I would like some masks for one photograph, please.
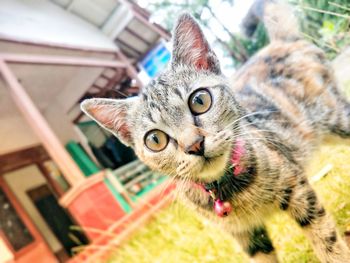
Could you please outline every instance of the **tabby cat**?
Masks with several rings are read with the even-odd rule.
[[[277,210],[286,211],[301,227],[312,244],[315,252],[321,262],[350,262],[350,252],[337,230],[331,217],[320,203],[305,174],[305,168],[310,155],[326,133],[334,133],[345,137],[350,136],[350,105],[337,88],[332,72],[322,50],[301,38],[295,18],[287,6],[276,1],[260,1],[255,2],[244,21],[247,32],[252,33],[259,20],[263,21],[270,37],[270,44],[249,60],[235,75],[231,80],[223,76],[218,60],[195,20],[188,14],[181,15],[174,30],[172,58],[170,67],[143,89],[138,97],[130,99],[90,99],[82,102],[82,110],[127,145],[132,147],[140,159],[153,169],[176,178],[181,195],[191,207],[232,234],[254,262],[277,262],[277,257],[264,225],[264,219]]]

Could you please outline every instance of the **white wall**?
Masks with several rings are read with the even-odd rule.
[[[56,5],[46,0],[0,0],[0,36],[47,43],[56,43],[74,46],[82,46],[88,48],[98,48],[106,50],[115,50],[116,48],[113,42],[96,27],[68,12]]]
[[[43,235],[45,240],[47,241],[52,251],[57,252],[62,249],[62,246],[52,232],[26,192],[32,189],[40,186],[46,184],[46,180],[35,165],[33,165],[5,174],[4,178],[6,182],[28,214],[36,226]]]
[[[24,148],[28,148],[35,145],[39,144],[40,142],[29,126],[24,118],[19,115],[15,115],[11,116],[5,116],[0,119],[1,124],[0,133],[1,142],[0,145],[0,155]]]
[[[68,113],[75,103],[81,98],[96,79],[102,73],[103,69],[101,68],[79,68],[76,72],[74,78],[72,78],[66,83],[62,83],[62,87],[61,91],[57,94],[50,105],[45,109],[43,113],[49,124],[60,140],[65,145],[69,140],[73,140],[80,141],[80,137],[77,133],[73,123],[70,118]]]
[[[0,263],[4,263],[9,262],[14,259],[14,256],[10,250],[6,245],[4,241],[3,241],[1,237],[0,238],[0,255],[1,255],[0,259]]]

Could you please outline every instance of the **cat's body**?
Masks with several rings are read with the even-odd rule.
[[[325,262],[350,262],[350,255],[343,242],[336,244],[340,237],[336,236],[333,223],[329,219],[308,182],[304,170],[313,151],[322,140],[323,135],[331,132],[346,136],[350,130],[350,107],[339,94],[328,64],[322,51],[313,45],[303,40],[289,42],[275,42],[261,51],[246,64],[233,78],[234,97],[242,109],[242,118],[239,122],[241,136],[236,137],[245,141],[246,151],[241,165],[246,167],[255,166],[254,173],[250,173],[249,184],[240,186],[238,181],[239,191],[232,192],[231,203],[234,211],[224,219],[217,219],[207,193],[189,184],[180,188],[184,198],[195,204],[193,208],[198,210],[207,217],[220,224],[237,238],[248,253],[254,257],[258,249],[273,252],[272,244],[268,241],[257,243],[255,247],[246,239],[259,239],[255,232],[266,234],[264,227],[264,220],[277,210],[288,211],[297,222],[314,241],[320,257]],[[331,252],[338,254],[334,259]]]
[[[192,208],[230,232],[255,262],[276,262],[273,245],[269,239],[264,226],[264,219],[277,210],[287,211],[303,229],[311,241],[319,259],[323,262],[350,262],[350,252],[337,232],[329,214],[323,208],[309,184],[304,172],[309,156],[322,139],[323,134],[332,132],[345,136],[350,135],[350,106],[338,91],[330,69],[321,50],[300,38],[293,17],[287,20],[281,15],[286,11],[285,7],[267,1],[265,8],[260,0],[250,12],[256,17],[263,16],[272,42],[243,66],[229,82],[222,76],[215,55],[209,47],[195,21],[188,14],[181,17],[175,30],[172,66],[143,90],[138,99],[133,101],[91,100],[84,103],[83,109],[103,126],[117,135],[120,139],[134,148],[139,158],[152,168],[178,178],[180,194]],[[232,210],[226,217],[219,217],[212,207],[216,198],[230,203]],[[233,165],[241,167],[237,173],[232,166],[232,157],[240,144],[238,161]],[[212,196],[205,189],[209,185],[216,185],[214,190],[220,192],[218,197]],[[285,30],[273,29],[274,23],[278,24],[285,19]],[[276,11],[282,16],[267,16]]]

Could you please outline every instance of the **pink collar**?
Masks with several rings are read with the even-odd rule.
[[[209,184],[195,184],[198,186],[211,196],[214,203],[213,208],[216,214],[220,217],[225,217],[231,212],[232,208],[231,204],[227,201],[221,200],[220,195],[220,182],[216,181]],[[231,163],[230,167],[232,168],[233,176],[238,176],[246,171],[245,167],[241,166],[241,161],[242,157],[245,153],[245,149],[244,147],[245,143],[242,139],[237,139],[234,146],[231,157],[230,161]],[[230,176],[229,174],[224,176]]]
[[[239,139],[237,139],[235,145],[235,146],[233,149],[231,157],[231,164],[234,168],[233,173],[236,177],[237,176],[243,172],[245,172],[245,168],[240,164],[242,156],[245,154],[245,149],[244,147],[245,143],[243,140]]]

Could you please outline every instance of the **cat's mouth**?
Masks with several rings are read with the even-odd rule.
[[[204,160],[204,165],[211,165],[217,160],[225,154],[222,153],[215,156],[213,156],[207,157],[208,156],[203,156]]]
[[[196,177],[194,181],[202,183],[207,183],[219,179],[222,175],[224,173],[227,162],[227,157],[225,153],[221,153],[213,156],[202,156],[202,160],[203,160],[201,169],[199,173]]]

